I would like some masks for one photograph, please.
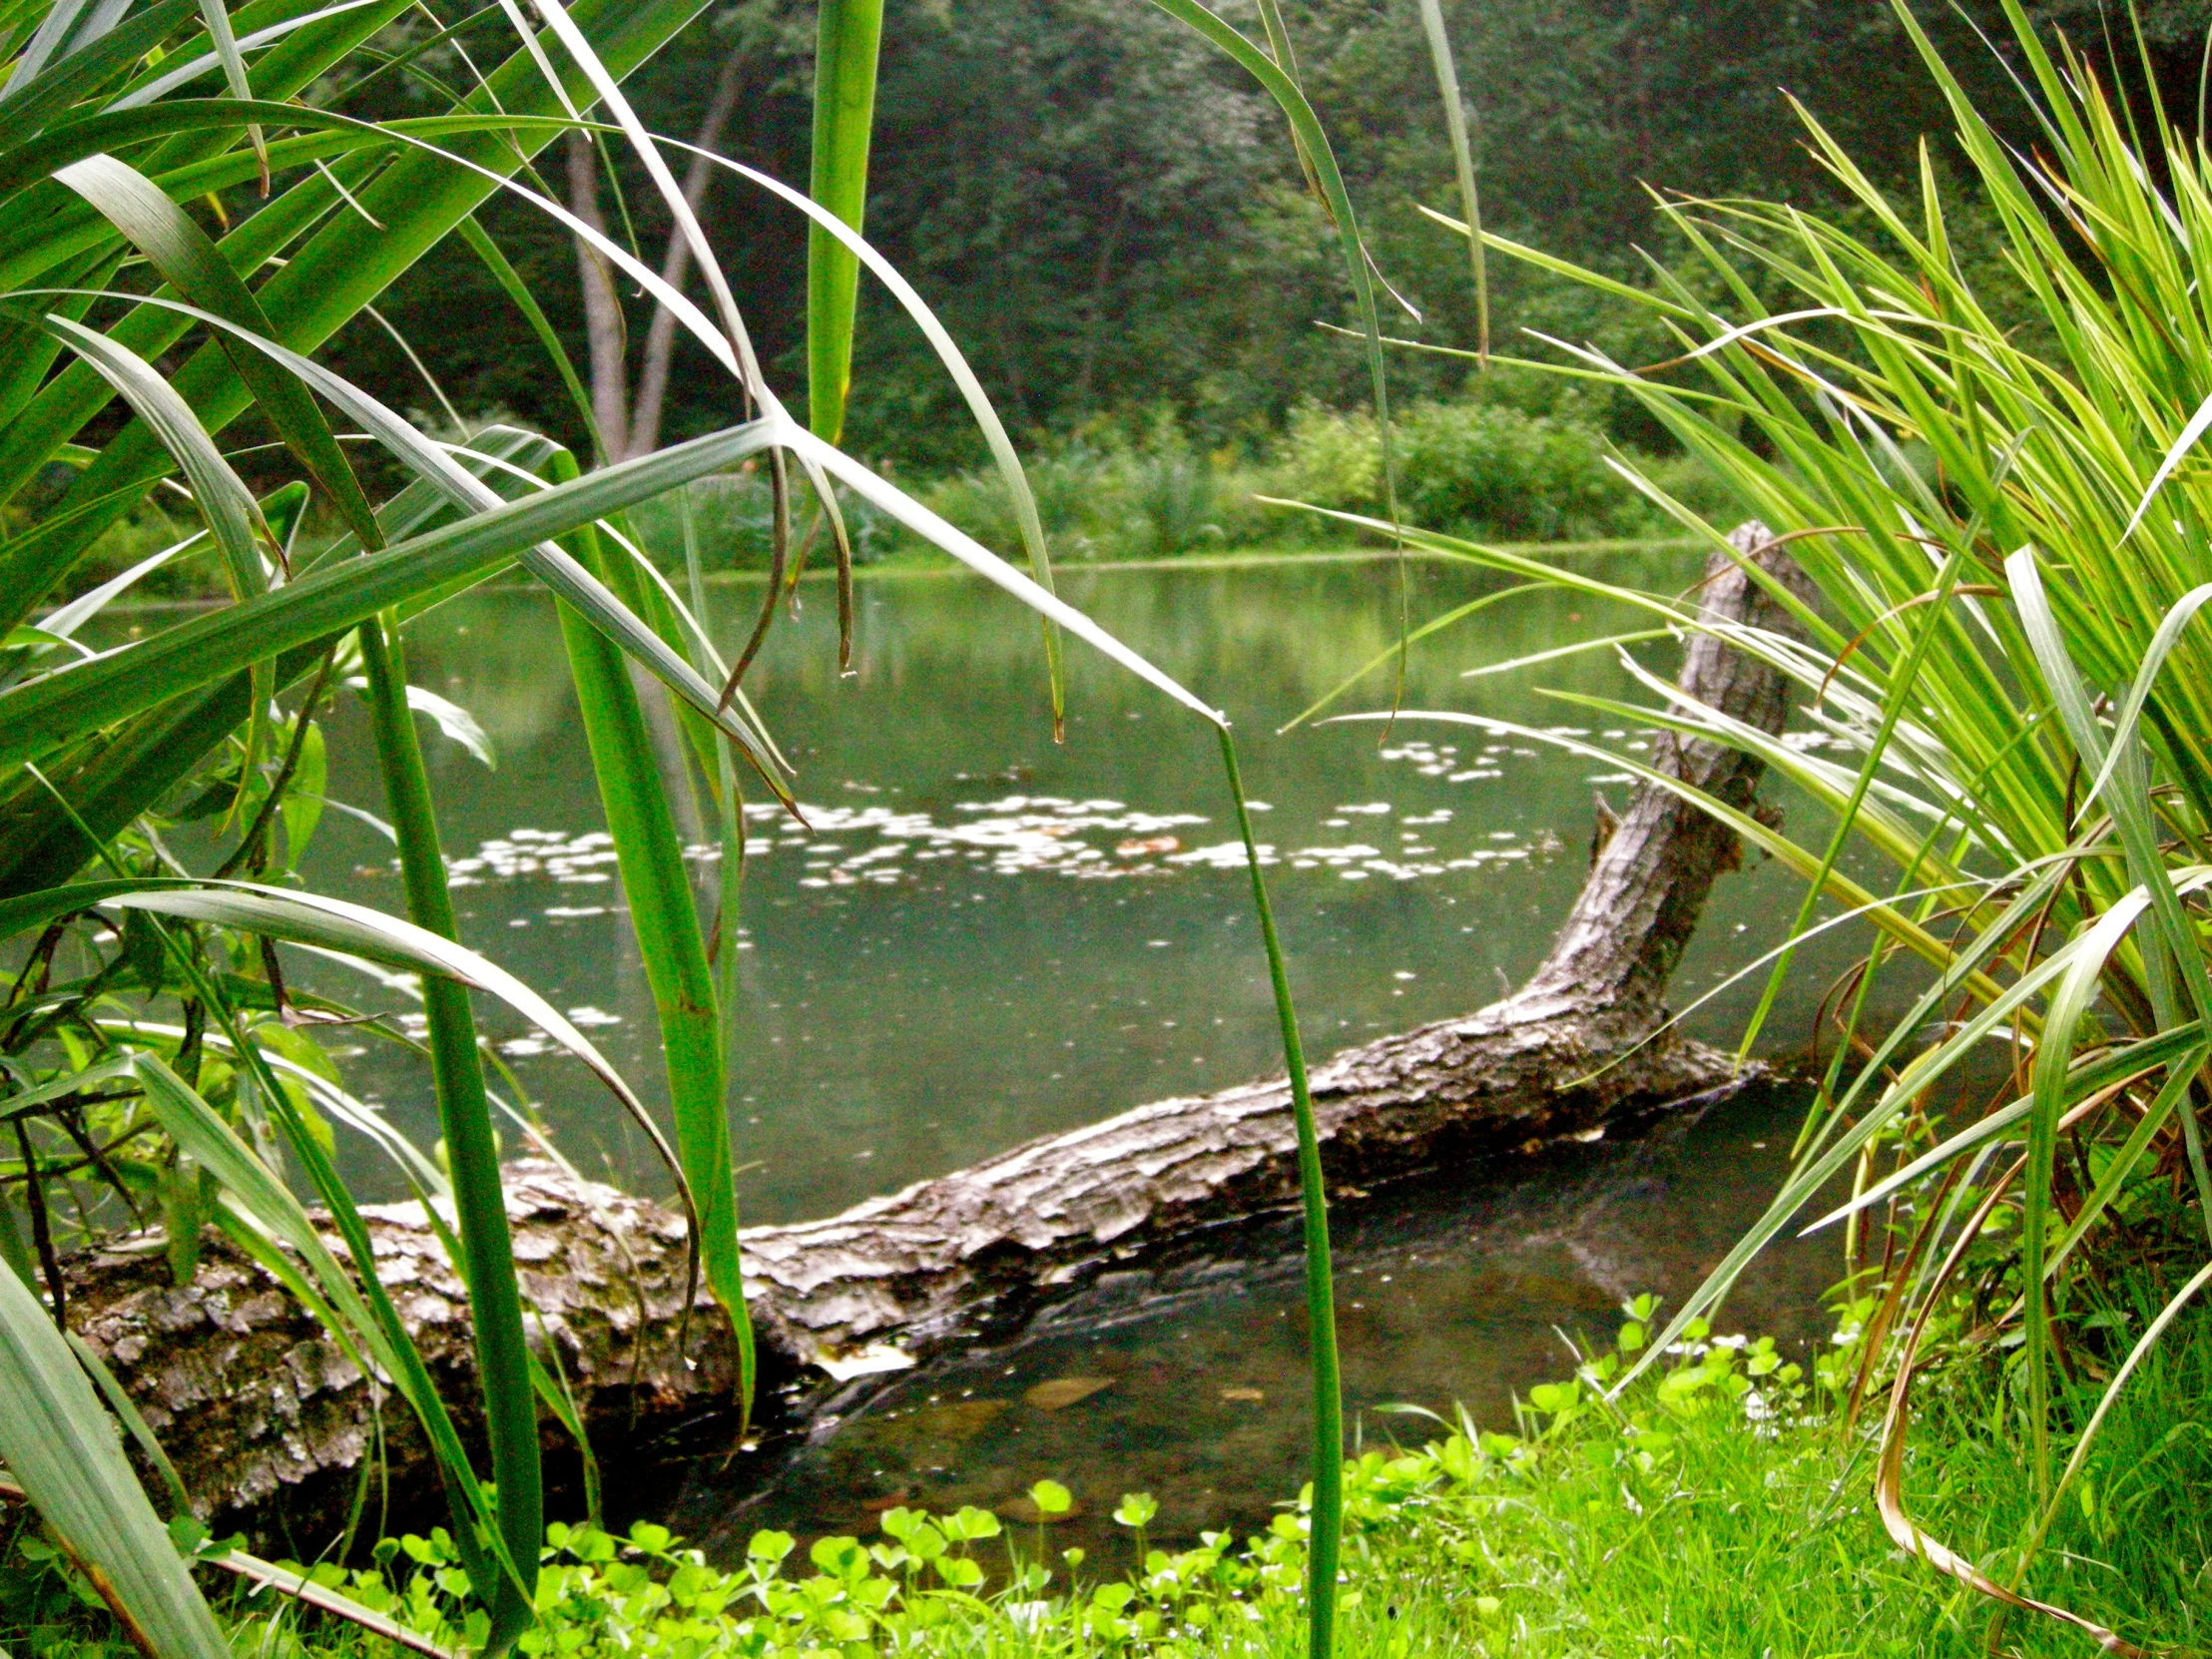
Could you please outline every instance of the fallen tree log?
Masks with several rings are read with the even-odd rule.
[[[1296,1202],[1295,1132],[1286,1084],[1273,1078],[1202,1096],[1160,1101],[808,1224],[750,1229],[744,1237],[751,1309],[762,1340],[765,1383],[802,1407],[810,1386],[907,1367],[947,1343],[1008,1330],[1116,1263],[1199,1248],[1221,1228]],[[1612,1119],[1735,1088],[1746,1076],[1729,1057],[1663,1027],[1666,988],[1715,879],[1740,859],[1735,834],[1667,790],[1647,784],[1599,834],[1588,877],[1546,960],[1517,992],[1474,1013],[1341,1052],[1312,1079],[1328,1177],[1339,1201],[1386,1182],[1584,1133]],[[342,1514],[375,1448],[402,1477],[401,1501],[427,1492],[420,1437],[274,1282],[215,1240],[192,1284],[172,1284],[157,1235],[117,1239],[70,1261],[72,1321],[138,1403],[207,1517],[220,1527]],[[732,1396],[736,1350],[727,1319],[702,1297],[686,1321],[683,1223],[671,1210],[531,1160],[509,1168],[508,1209],[534,1337],[566,1382],[601,1452]],[[370,1210],[377,1269],[450,1401],[475,1400],[463,1291],[417,1206]],[[1677,684],[1682,696],[1773,734],[1785,724],[1787,684],[1772,671],[1703,634],[1691,638]],[[1762,766],[1732,749],[1659,736],[1652,766],[1741,809],[1751,810]],[[1787,615],[1728,557],[1715,555],[1702,590],[1708,619],[1782,629]],[[1757,525],[1731,539],[1778,578],[1801,580]]]

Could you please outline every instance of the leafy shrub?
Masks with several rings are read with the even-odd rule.
[[[1043,528],[1056,557],[1134,559],[1172,556],[1209,548],[1249,544],[1258,525],[1248,522],[1251,481],[1229,455],[1199,451],[1170,415],[1158,414],[1134,433],[1109,419],[1095,422],[1070,439],[1025,462]],[[1010,498],[994,469],[957,474],[920,493],[933,509],[995,550],[1018,551],[1021,541]]]
[[[1371,510],[1381,490],[1382,454],[1376,419],[1366,410],[1341,415],[1309,400],[1296,406],[1278,452],[1277,480],[1282,494],[1311,504],[1343,510]]]
[[[1446,528],[1467,527],[1509,539],[1557,539],[1565,536],[1613,534],[1640,527],[1644,514],[1605,463],[1603,439],[1589,427],[1480,403],[1415,403],[1402,422],[1402,511],[1415,523]]]
[[[1507,540],[1597,539],[1666,533],[1665,521],[1606,463],[1607,442],[1595,426],[1572,416],[1529,412],[1508,402],[1464,399],[1415,402],[1396,414],[1392,447],[1400,512],[1407,523],[1428,529]],[[1308,403],[1295,410],[1264,492],[1316,506],[1380,516],[1382,456],[1378,424],[1370,412],[1336,413]],[[1324,520],[1304,530],[1303,539],[1344,540],[1344,533]]]
[[[1269,503],[1280,500],[1380,517],[1382,509],[1382,450],[1373,413],[1331,411],[1309,400],[1295,408],[1270,460],[1257,464],[1196,449],[1169,417],[1157,417],[1136,437],[1104,421],[1028,463],[1028,474],[1054,557],[1130,559],[1170,556],[1206,549],[1346,546],[1371,538],[1336,521]],[[1596,425],[1572,413],[1532,412],[1511,400],[1418,401],[1397,413],[1393,445],[1400,511],[1409,525],[1507,540],[1599,539],[1669,534],[1672,525],[1606,463],[1607,444]],[[921,492],[933,509],[996,550],[1018,549],[1019,535],[1010,499],[994,471],[959,474]],[[1701,463],[1632,456],[1644,474],[1700,512],[1727,511]]]

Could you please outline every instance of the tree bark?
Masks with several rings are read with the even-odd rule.
[[[1204,1249],[1219,1228],[1296,1203],[1295,1131],[1286,1084],[1274,1079],[1145,1106],[1085,1129],[1043,1139],[823,1221],[745,1232],[750,1308],[763,1345],[763,1383],[801,1414],[820,1383],[904,1368],[978,1332],[1003,1333],[1116,1263]],[[1662,1027],[1665,991],[1715,877],[1739,862],[1735,834],[1669,791],[1645,784],[1596,849],[1588,879],[1543,965],[1503,1002],[1339,1054],[1313,1074],[1316,1111],[1332,1193],[1342,1203],[1391,1180],[1551,1144],[1627,1116],[1734,1089],[1748,1075],[1728,1056]],[[170,1284],[158,1235],[120,1239],[69,1263],[72,1318],[131,1393],[216,1525],[250,1522],[288,1490],[308,1513],[341,1512],[376,1432],[373,1390],[311,1321],[252,1266],[217,1243],[190,1286]],[[567,1382],[603,1456],[640,1432],[728,1400],[736,1375],[731,1326],[703,1295],[686,1319],[683,1222],[666,1208],[531,1161],[511,1166],[507,1204],[535,1342]],[[450,1400],[471,1400],[465,1298],[418,1206],[369,1211],[378,1271]],[[1687,648],[1677,694],[1775,734],[1785,724],[1787,686],[1779,675],[1700,633]],[[1751,809],[1762,765],[1730,749],[1661,736],[1652,766],[1741,809]],[[1783,630],[1788,616],[1733,561],[1717,554],[1703,588],[1706,619]],[[1735,546],[1802,594],[1802,579],[1757,525],[1734,535]],[[395,1465],[421,1475],[420,1439],[389,1403],[380,1416]]]
[[[611,462],[628,456],[630,445],[626,321],[613,270],[603,255],[581,237],[575,238],[575,246],[586,326],[593,414],[602,448]],[[606,223],[599,201],[597,153],[590,133],[571,131],[567,137],[566,162],[571,212],[593,231],[605,236]]]

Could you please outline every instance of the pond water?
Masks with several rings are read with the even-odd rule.
[[[738,1560],[755,1529],[870,1536],[883,1509],[899,1502],[945,1512],[966,1502],[1015,1512],[1028,1485],[1049,1475],[1072,1489],[1079,1509],[1049,1534],[1052,1549],[1081,1545],[1100,1569],[1129,1563],[1133,1538],[1110,1517],[1122,1493],[1145,1490],[1160,1500],[1155,1539],[1194,1541],[1202,1530],[1257,1531],[1308,1476],[1311,1416],[1299,1231],[1287,1217],[1174,1269],[1113,1275],[1008,1344],[964,1353],[878,1387],[856,1383],[806,1443],[731,1457],[734,1423],[710,1424],[621,1481],[616,1504],[667,1522],[723,1559]],[[1803,1103],[1794,1091],[1764,1091],[1634,1134],[1452,1177],[1341,1214],[1333,1227],[1348,1429],[1353,1445],[1418,1444],[1440,1432],[1433,1421],[1393,1409],[1410,1405],[1454,1421],[1461,1406],[1481,1428],[1511,1428],[1514,1391],[1573,1373],[1568,1341],[1610,1347],[1625,1301],[1646,1292],[1676,1299],[1693,1289],[1779,1182]],[[1834,1234],[1785,1244],[1757,1262],[1730,1300],[1721,1331],[1770,1336],[1801,1357],[1827,1334],[1820,1303],[1841,1272]]]
[[[734,1129],[748,1222],[803,1220],[1163,1095],[1209,1090],[1280,1067],[1279,1039],[1214,742],[1196,719],[1078,644],[1069,646],[1067,741],[1053,744],[1039,633],[1029,614],[976,580],[886,577],[859,584],[853,675],[838,678],[829,590],[810,584],[748,684],[794,764],[809,828],[766,806],[754,809],[734,1064]],[[1066,596],[1236,721],[1298,997],[1316,1053],[1480,1005],[1538,962],[1585,869],[1595,791],[1621,805],[1629,786],[1603,765],[1461,727],[1405,719],[1379,746],[1379,725],[1274,731],[1390,644],[1397,625],[1392,564],[1367,561],[1064,573]],[[409,629],[411,678],[472,712],[493,743],[496,770],[424,727],[464,938],[570,1011],[651,1102],[663,1097],[652,1008],[621,897],[550,601],[507,589],[452,601]],[[1470,681],[1461,670],[1543,650],[1617,622],[1561,595],[1512,599],[1415,650],[1401,702],[1643,742],[1628,726],[1538,694],[1537,687],[1626,698],[1634,689],[1604,651]],[[660,1173],[600,1087],[494,1006],[485,1018],[574,1162],[655,1191]],[[1677,990],[1707,989],[1795,906],[1798,887],[1770,865],[1723,880]],[[395,909],[401,901],[389,844],[356,820],[325,815],[308,868],[322,889]],[[375,1047],[352,1059],[352,1075],[410,1134],[435,1138],[425,1074],[410,1061]],[[332,746],[331,799],[382,811],[359,709],[346,705]],[[1492,586],[1481,573],[1425,561],[1409,568],[1416,622]],[[1695,576],[1693,553],[1613,557],[1607,575],[1654,583]],[[725,636],[748,624],[760,589],[736,583],[713,591]],[[1392,674],[1385,666],[1337,705],[1350,712],[1388,706]],[[1714,1003],[1699,1028],[1726,1035],[1756,985]],[[323,987],[389,1006],[389,995],[321,971]],[[1805,1010],[1786,1008],[1774,1029],[1801,1041]]]
[[[1076,643],[1069,647],[1067,740],[1053,744],[1038,626],[1002,594],[968,578],[888,575],[859,583],[853,674],[837,675],[830,590],[809,583],[748,685],[798,770],[807,823],[756,811],[733,1075],[733,1122],[747,1222],[806,1219],[1161,1096],[1204,1091],[1280,1068],[1272,1005],[1214,743],[1201,723]],[[1535,743],[1432,722],[1275,730],[1391,644],[1398,627],[1397,571],[1387,559],[1063,572],[1062,593],[1235,721],[1309,1043],[1317,1054],[1488,1002],[1538,962],[1585,869],[1595,791],[1626,798],[1622,774]],[[1095,1500],[1118,1482],[1153,1488],[1180,1529],[1285,1495],[1296,1467],[1301,1351],[1282,1241],[1199,1276],[1050,1328],[982,1371],[909,1379],[783,1472],[758,1513],[808,1528],[860,1524],[852,1503],[910,1488],[928,1500],[990,1497],[1052,1472]],[[1792,1106],[1765,1099],[1537,1174],[1480,1174],[1354,1221],[1346,1345],[1354,1397],[1371,1407],[1394,1389],[1495,1415],[1507,1389],[1563,1368],[1553,1322],[1592,1319],[1640,1288],[1677,1292],[1773,1189]],[[549,600],[528,591],[483,590],[446,605],[409,629],[410,677],[471,711],[496,747],[496,771],[435,735],[427,738],[465,937],[572,1012],[651,1102],[664,1098],[649,997],[627,923]],[[1538,693],[1635,696],[1609,650],[1474,679],[1463,672],[1634,624],[1561,592],[1511,598],[1413,652],[1401,706],[1471,712],[1637,747],[1634,724]],[[573,1162],[656,1191],[660,1173],[598,1086],[521,1027],[494,1034]],[[1789,919],[1800,889],[1770,865],[1723,880],[1677,983],[1677,1006],[1750,958]],[[357,821],[329,815],[309,864],[324,889],[396,908],[390,846]],[[425,1074],[379,1047],[350,1059],[354,1081],[425,1144],[436,1135]],[[1406,571],[1416,623],[1499,584],[1466,567],[1419,561]],[[335,741],[331,798],[381,812],[358,709]],[[1697,578],[1694,552],[1652,551],[1602,558],[1609,578],[1680,588]],[[1827,1281],[1818,1265],[1779,1274],[1759,1310],[1768,1330],[1796,1318]],[[1046,1413],[1018,1396],[1055,1376],[1114,1380],[1084,1401]],[[1709,1004],[1693,1027],[1725,1039],[1757,993],[1754,981]],[[714,624],[725,638],[748,624],[759,587],[716,588]],[[713,1531],[729,1482],[710,1480],[685,1500],[692,1529]],[[1387,666],[1337,705],[1347,711],[1388,706]],[[1771,1030],[1802,1044],[1812,996],[1785,1001]],[[321,987],[389,1005],[391,994],[322,973]],[[1825,983],[1830,954],[1802,964],[1798,985]]]

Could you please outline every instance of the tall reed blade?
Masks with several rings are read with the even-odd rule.
[[[855,232],[862,230],[883,11],[882,0],[821,0],[818,28],[811,189],[812,199]],[[849,389],[858,278],[858,260],[824,228],[810,225],[808,260],[808,349],[811,429],[829,443],[840,442]]]
[[[709,966],[715,971],[723,1064],[729,1067],[738,995],[742,902],[747,850],[745,807],[736,761],[729,743],[718,738],[712,748],[715,770],[712,795],[721,853],[718,861],[716,919],[708,947]],[[690,486],[679,492],[689,596],[694,619],[703,625],[708,615],[702,554]],[[740,1285],[739,1306],[730,1312],[738,1344],[742,1419],[750,1420],[757,1382],[758,1363],[756,1340]],[[694,643],[702,658],[709,654],[708,644],[701,638]],[[710,662],[696,664],[705,672],[712,672]]]
[[[1341,1376],[1337,1340],[1326,1186],[1301,1035],[1285,962],[1267,890],[1231,732],[1225,722],[1217,728],[1223,763],[1245,848],[1280,1027],[1297,1131],[1302,1201],[1314,1422],[1308,1594],[1309,1651],[1313,1659],[1328,1659],[1333,1647],[1342,1528],[1344,1458]]]
[[[486,1654],[503,1654],[530,1623],[544,1518],[534,1390],[499,1165],[499,1149],[486,1094],[468,990],[451,979],[425,974],[422,985],[437,1103],[468,1282],[472,1326],[497,1494],[495,1514],[514,1576],[501,1572],[496,1583],[473,1586],[492,1614]],[[375,739],[393,828],[397,837],[410,917],[418,926],[449,939],[458,938],[426,773],[407,701],[403,659],[383,620],[371,618],[359,630]]]
[[[693,1193],[708,1283],[736,1326],[747,1325],[725,1083],[724,1044],[716,989],[671,803],[625,657],[598,631],[564,603],[560,618],[606,819],[657,1016],[683,1175]],[[597,533],[588,527],[565,540],[570,552],[621,591],[625,573],[604,558]],[[574,457],[560,450],[551,463],[557,481],[575,471]],[[740,1378],[746,1410],[750,1411],[750,1378]]]

